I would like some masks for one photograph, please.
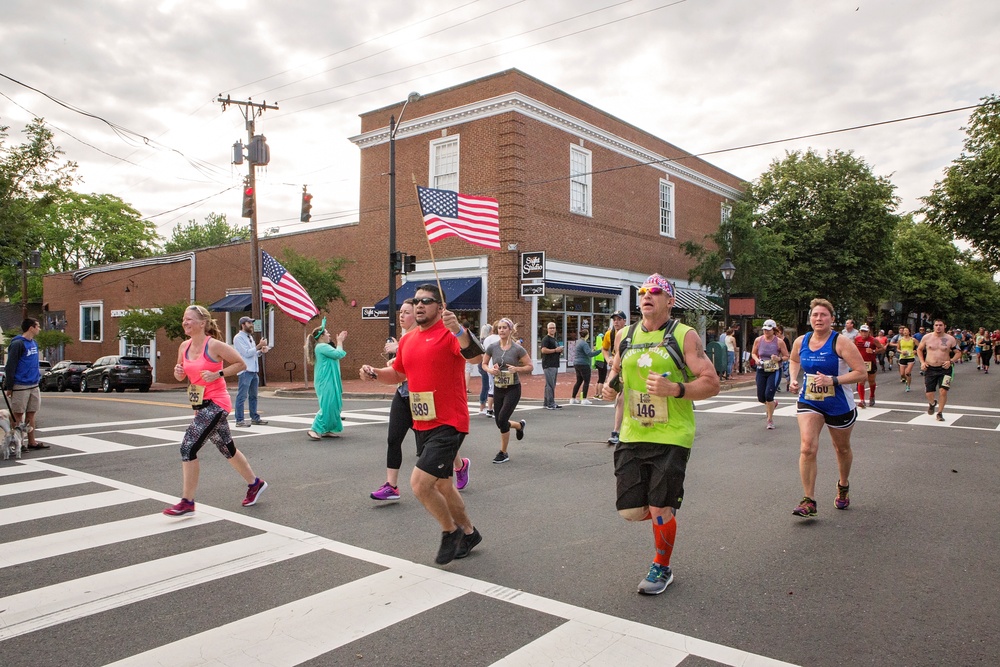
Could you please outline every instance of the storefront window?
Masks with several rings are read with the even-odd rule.
[[[538,323],[537,339],[539,343],[539,349],[535,350],[535,359],[540,359],[540,341],[546,334],[547,322],[555,322],[557,327],[556,337],[565,348],[563,355],[568,366],[572,365],[579,332],[584,329],[590,330],[590,340],[592,345],[598,333],[605,331],[611,326],[610,313],[614,311],[616,302],[613,298],[570,295],[550,293],[543,298],[539,298],[537,319]]]

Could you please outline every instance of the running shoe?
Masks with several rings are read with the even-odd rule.
[[[798,506],[793,511],[793,515],[804,517],[813,517],[817,516],[817,512],[816,501],[808,497],[803,497]]]
[[[455,557],[461,545],[462,539],[464,537],[462,529],[459,527],[451,532],[442,532],[441,544],[437,555],[434,561],[440,565],[444,565],[452,561]]]
[[[592,405],[593,403],[592,401],[586,398],[585,398],[580,401],[580,404],[585,405]]]
[[[394,487],[387,482],[385,482],[380,488],[370,494],[371,499],[383,501],[394,500],[398,500],[400,497],[397,487]]]
[[[268,421],[260,418],[256,418],[251,420],[251,424],[256,425],[267,425]]]
[[[911,389],[910,385],[906,385],[905,390],[907,393],[911,391]]]
[[[461,559],[467,557],[470,551],[482,541],[482,537],[478,530],[474,526],[472,534],[463,535],[459,548],[455,556],[456,559]]]
[[[838,481],[837,486],[838,492],[834,503],[836,508],[842,510],[847,509],[850,504],[849,493],[849,486],[841,486]]]
[[[866,408],[866,403],[864,399],[863,398],[858,402],[857,407],[864,409]]]
[[[766,429],[769,430],[774,430],[775,428],[773,420],[768,420],[767,422]]]
[[[459,490],[465,489],[468,484],[469,480],[470,460],[467,458],[462,458],[463,467],[455,471],[456,483],[456,488]]]
[[[519,422],[521,428],[516,430],[516,435],[515,433],[516,440],[520,441],[524,438],[524,434],[526,423],[522,418]]]
[[[248,428],[251,426],[251,422],[244,420],[240,420],[236,422],[235,427],[245,428],[243,427]]]
[[[646,595],[657,595],[664,592],[673,579],[672,571],[670,567],[652,563],[648,575],[638,584],[638,593]]]
[[[939,412],[938,412],[936,416],[936,420],[939,422],[944,422],[945,420],[943,416],[943,413]]]
[[[906,378],[903,376],[901,376],[900,379],[900,383],[904,383],[906,382]]]
[[[163,510],[163,514],[169,516],[182,516],[195,513],[195,502],[182,498],[180,502]]]
[[[268,483],[260,478],[256,478],[254,483],[248,485],[248,490],[246,496],[242,502],[242,505],[246,507],[256,504],[260,496],[268,487]]]
[[[478,412],[479,416],[489,417],[487,410],[483,409]]]
[[[935,400],[931,405],[930,403],[927,412],[928,415],[933,415],[938,402]]]
[[[869,407],[873,407],[875,406],[875,402],[874,398],[870,398],[872,399],[869,399],[868,404]]]
[[[572,398],[569,400],[569,404],[571,405],[579,403],[579,402],[576,398]]]
[[[494,412],[492,409],[488,409],[486,412],[486,417],[490,418],[494,418]]]
[[[543,407],[548,410],[552,410],[556,409],[556,406],[552,405],[547,405]]]
[[[618,445],[620,441],[618,432],[612,432],[611,435],[607,441],[607,444],[614,446]]]
[[[564,407],[561,405],[556,404],[552,406],[555,408],[553,409],[561,409]]]
[[[495,464],[501,464],[506,462],[509,460],[509,456],[506,452],[500,451],[495,457],[492,462]]]

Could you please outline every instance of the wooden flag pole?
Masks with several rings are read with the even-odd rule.
[[[426,225],[423,221],[422,207],[420,205],[419,191],[414,173],[411,173],[411,178],[417,197],[418,207],[421,211],[421,223],[425,233],[425,238],[427,239],[431,262],[439,292],[442,296],[443,301],[444,293],[436,265],[436,261],[434,256],[432,244],[427,233]]]

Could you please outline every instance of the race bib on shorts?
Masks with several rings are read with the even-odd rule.
[[[189,403],[193,406],[200,407],[204,400],[205,385],[189,384],[187,390],[187,395]]]
[[[866,369],[869,374],[873,373],[874,371],[874,362],[868,361],[869,362],[865,362]]]
[[[949,373],[942,378],[941,385],[944,388],[950,388],[953,376]]]
[[[411,392],[409,393],[411,415],[414,421],[432,421],[436,419],[436,413],[433,392]]]
[[[812,401],[821,401],[834,396],[834,386],[821,386],[817,384],[818,379],[818,375],[814,374],[806,374],[805,392],[804,395],[805,399]]]
[[[643,426],[648,427],[657,424],[668,424],[668,415],[667,398],[646,393],[629,390],[629,411],[631,418]]]
[[[512,386],[514,383],[514,372],[506,370],[500,370],[494,378],[494,387],[505,388]]]

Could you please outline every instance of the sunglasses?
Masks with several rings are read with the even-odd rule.
[[[637,294],[640,296],[644,295],[648,293],[654,295],[658,295],[662,293],[666,293],[670,295],[669,291],[661,287],[657,286],[651,287],[641,287],[637,290]]]
[[[430,297],[423,297],[421,298],[414,298],[409,301],[413,306],[420,304],[425,305],[429,305],[433,303],[441,304],[440,300]]]

